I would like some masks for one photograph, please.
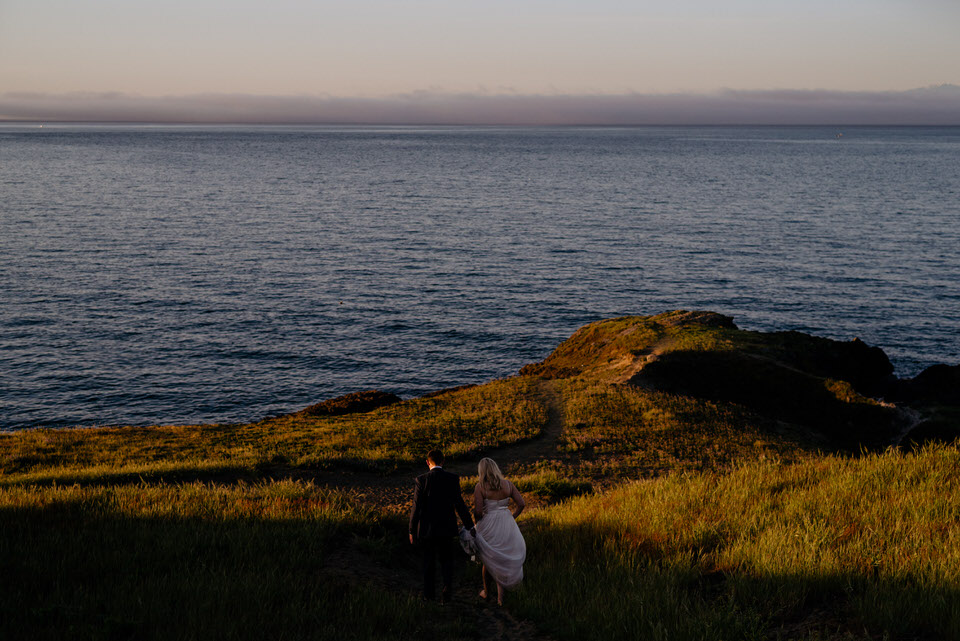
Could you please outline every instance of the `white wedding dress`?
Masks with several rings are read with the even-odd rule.
[[[496,581],[505,588],[516,587],[523,579],[523,565],[526,553],[525,541],[508,506],[509,498],[499,499],[484,499],[484,517],[477,522],[475,542],[478,557]]]

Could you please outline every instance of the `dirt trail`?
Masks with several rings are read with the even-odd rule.
[[[614,379],[614,383],[624,384],[633,380],[641,370],[649,364],[659,359],[662,354],[672,348],[675,343],[674,339],[667,337],[659,340],[644,350],[630,356],[630,359],[620,364],[623,368],[619,375]]]
[[[471,562],[458,557],[454,573],[454,594],[451,602],[440,607],[448,618],[462,618],[478,632],[479,638],[497,641],[551,641],[551,637],[542,633],[531,623],[514,617],[509,611],[509,592],[506,607],[501,608],[495,604],[495,600],[483,601],[478,596],[480,586],[466,578],[465,565]],[[340,578],[350,584],[364,583],[375,586],[392,594],[420,598],[419,591],[422,581],[416,553],[412,548],[406,558],[388,564],[377,562],[347,545],[337,550],[327,559],[323,579]]]
[[[538,382],[536,397],[543,404],[547,411],[547,424],[539,436],[520,443],[501,446],[489,450],[484,454],[496,460],[508,475],[511,468],[519,464],[532,463],[547,458],[554,458],[557,454],[557,446],[565,424],[564,417],[562,399],[556,388],[555,380],[542,380]],[[474,468],[469,474],[477,474]]]
[[[509,592],[505,608],[496,607],[495,599],[485,603],[478,598],[480,586],[466,579],[465,565],[470,562],[458,554],[458,564],[455,571],[455,592],[452,602],[442,607],[453,616],[460,616],[473,623],[481,638],[497,641],[551,641],[549,637],[540,632],[529,622],[514,617],[509,610]],[[327,560],[325,573],[352,583],[368,583],[400,595],[417,595],[422,583],[417,555],[412,548],[403,558],[377,561],[348,543],[337,549]],[[544,380],[538,384],[536,395],[547,411],[547,424],[541,434],[524,442],[493,448],[484,453],[501,463],[507,474],[514,466],[556,456],[558,442],[564,427],[562,401],[553,381]],[[362,473],[315,479],[318,483],[349,489],[360,501],[384,509],[400,512],[409,510],[415,476],[425,471],[424,467],[400,469],[386,477]],[[453,462],[448,469],[463,475],[476,475],[475,462]]]
[[[349,490],[365,503],[384,509],[397,509],[407,506],[412,499],[413,483],[415,477],[426,471],[425,465],[402,467],[387,475],[364,472],[348,473],[312,474],[309,478],[318,484]],[[555,382],[550,380],[538,381],[535,398],[543,404],[547,412],[547,424],[538,436],[518,443],[491,448],[482,454],[497,460],[508,476],[516,466],[557,457],[557,446],[565,424],[561,397],[557,391]],[[445,466],[451,471],[464,476],[476,476],[476,463],[472,461],[451,461]]]

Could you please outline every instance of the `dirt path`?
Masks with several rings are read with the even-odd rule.
[[[647,365],[659,359],[663,353],[673,347],[675,341],[671,338],[662,338],[644,350],[633,355],[618,376],[613,379],[613,383],[624,384],[635,380],[635,378],[641,371]]]
[[[547,425],[537,437],[519,443],[492,448],[484,454],[496,460],[508,475],[511,469],[519,465],[532,463],[545,459],[555,458],[557,454],[557,447],[565,424],[562,399],[556,388],[555,380],[542,380],[538,382],[536,397],[547,410]],[[473,469],[469,474],[475,475],[477,470]]]
[[[443,608],[453,615],[472,623],[481,638],[497,641],[551,641],[549,637],[538,631],[532,623],[517,618],[509,612],[509,597],[505,608],[496,607],[495,599],[489,602],[481,601],[478,596],[480,585],[466,577],[466,558],[459,555],[458,565],[455,571],[454,599]],[[412,548],[403,558],[379,562],[348,544],[340,547],[328,558],[324,572],[351,582],[369,583],[399,595],[417,595],[422,583],[417,554]],[[536,395],[547,411],[547,424],[539,436],[520,443],[493,448],[483,454],[500,462],[507,474],[517,466],[556,457],[558,442],[564,427],[562,400],[553,381],[545,380],[538,384]],[[359,473],[326,478],[318,477],[315,482],[349,490],[358,500],[385,510],[403,513],[409,510],[415,476],[426,470],[418,467],[399,470],[385,477]],[[474,462],[453,462],[448,469],[463,475],[476,475]]]
[[[341,472],[313,474],[308,473],[304,476],[318,484],[348,490],[365,503],[381,509],[399,509],[408,507],[412,498],[414,478],[426,471],[425,466],[410,466],[400,468],[387,475],[364,472],[349,473]],[[547,424],[538,436],[518,443],[491,448],[483,452],[483,456],[489,456],[498,462],[508,476],[519,466],[557,457],[557,447],[565,424],[561,397],[553,380],[543,380],[538,382],[535,398],[547,409]],[[463,476],[476,476],[476,462],[454,460],[447,463],[447,469]]]
[[[478,595],[480,585],[468,578],[465,566],[471,562],[460,556],[457,561],[454,573],[454,595],[450,603],[435,607],[442,608],[439,614],[449,619],[460,618],[478,632],[479,638],[497,641],[552,641],[551,637],[539,632],[532,623],[517,618],[509,612],[509,593],[506,607],[501,608],[495,604],[495,600],[483,602]],[[419,565],[419,558],[413,548],[405,558],[388,564],[380,563],[348,546],[339,549],[327,559],[325,573],[327,577],[341,577],[348,582],[374,585],[390,594],[420,598],[419,592],[422,582]]]

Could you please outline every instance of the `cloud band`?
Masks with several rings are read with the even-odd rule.
[[[539,95],[499,94],[453,94],[422,92],[379,98],[356,98],[313,96],[264,96],[241,94],[213,94],[155,97],[118,93],[82,93],[60,94],[8,93],[0,95],[0,118],[13,120],[88,122],[341,124],[472,125],[731,125],[743,124],[796,125],[960,125],[960,86],[945,85],[900,92],[857,92],[794,90],[747,91],[727,90],[709,94]]]

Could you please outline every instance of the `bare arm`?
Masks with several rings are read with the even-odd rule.
[[[420,498],[421,494],[421,487],[419,478],[416,478],[415,485],[413,504],[411,511],[409,526],[409,539],[411,544],[415,542],[416,534],[418,531],[421,512]]]
[[[476,484],[474,492],[474,515],[477,521],[483,517],[483,496],[480,482]]]
[[[516,507],[513,513],[514,519],[518,518],[522,512],[525,507],[525,502],[516,487],[512,482],[511,485],[511,492],[510,497],[514,500]]]

